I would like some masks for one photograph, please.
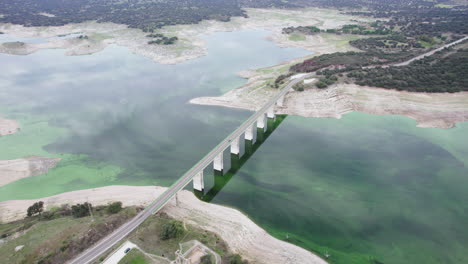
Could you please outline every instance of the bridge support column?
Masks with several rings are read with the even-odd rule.
[[[238,155],[240,152],[240,140],[241,139],[237,138],[232,141],[230,149],[232,154]]]
[[[270,118],[275,118],[274,107],[275,106],[271,106],[267,111],[267,117]]]
[[[245,132],[245,138],[246,140],[253,141],[254,137],[253,132],[253,125],[252,125],[250,126],[249,126]]]
[[[257,128],[265,128],[265,115],[263,114],[258,118],[257,123]]]
[[[285,96],[284,95],[282,96],[277,100],[276,105],[279,105],[277,106],[282,107],[284,104],[284,98]]]
[[[223,152],[220,153],[215,157],[213,161],[214,169],[214,170],[221,171],[223,170]]]
[[[196,174],[193,178],[193,187],[195,190],[202,191],[204,190],[204,183],[203,170],[200,171],[200,172]]]

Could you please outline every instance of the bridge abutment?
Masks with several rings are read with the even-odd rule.
[[[280,106],[281,108],[284,104],[285,95],[284,97],[284,95],[282,96],[276,101],[276,105]]]

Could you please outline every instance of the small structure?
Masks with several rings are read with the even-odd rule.
[[[215,264],[221,264],[221,257],[215,252],[200,242],[196,240],[192,240],[187,242],[180,244],[180,249],[175,252],[176,256],[175,260],[170,263],[173,264],[196,264],[200,263],[202,256],[209,255],[213,256]]]

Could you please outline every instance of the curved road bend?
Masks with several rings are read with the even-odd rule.
[[[265,104],[260,110],[256,112],[233,132],[227,137],[210,152],[171,186],[160,196],[136,216],[113,232],[99,241],[93,246],[89,248],[74,259],[68,262],[70,264],[81,264],[90,263],[105,252],[135,229],[150,216],[160,210],[177,192],[181,190],[192,181],[193,177],[200,171],[207,167],[219,153],[221,153],[230,146],[231,141],[241,136],[250,126],[254,125],[258,118],[266,112],[270,107],[274,106],[277,100],[283,96],[297,83],[312,75],[313,74],[306,74],[291,81]]]

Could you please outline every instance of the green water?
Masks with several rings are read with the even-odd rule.
[[[232,206],[240,209],[276,237],[296,244],[315,252],[324,257],[328,254],[330,263],[465,263],[468,258],[468,171],[467,167],[468,147],[468,123],[463,123],[452,129],[418,129],[413,119],[397,116],[380,116],[357,113],[344,115],[342,120],[305,118],[289,116],[281,124],[234,175],[228,174],[229,183],[216,186],[203,198],[212,202]]]

